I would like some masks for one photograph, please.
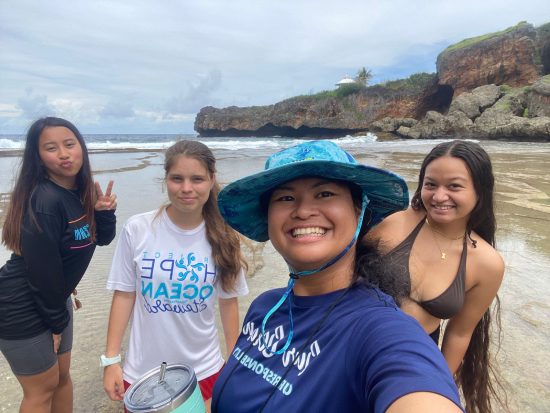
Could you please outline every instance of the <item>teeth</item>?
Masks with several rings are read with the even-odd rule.
[[[453,208],[452,206],[446,205],[434,205],[434,207],[435,209],[446,210]]]
[[[326,230],[322,228],[318,227],[311,227],[307,228],[297,228],[292,230],[292,236],[295,237],[311,235],[318,236],[324,235],[326,232]]]

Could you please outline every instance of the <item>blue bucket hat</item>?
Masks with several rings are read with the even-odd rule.
[[[313,176],[354,183],[361,188],[368,201],[368,205],[365,219],[370,229],[387,216],[408,206],[409,198],[406,182],[398,175],[392,172],[369,166],[360,164],[347,152],[331,141],[309,141],[283,150],[272,155],[267,159],[264,171],[240,179],[226,186],[219,194],[218,203],[220,211],[228,224],[240,233],[253,240],[263,242],[269,240],[265,207],[262,203],[262,195],[268,193],[286,182],[303,177]]]
[[[292,310],[292,291],[296,280],[301,277],[313,275],[331,266],[347,253],[357,241],[364,218],[369,228],[375,225],[388,215],[399,210],[406,208],[408,204],[408,191],[405,181],[397,175],[391,172],[360,164],[348,153],[330,141],[314,141],[303,143],[283,150],[270,156],[266,162],[264,171],[238,180],[228,185],[220,192],[218,200],[220,210],[226,221],[236,230],[247,237],[257,241],[268,241],[268,234],[266,209],[262,199],[273,190],[284,183],[303,177],[319,177],[353,183],[362,188],[362,206],[355,234],[346,247],[338,254],[317,268],[297,272],[289,266],[289,279],[287,287],[281,298],[267,313],[262,322],[261,329],[261,339],[266,351],[269,347],[265,341],[265,332],[268,321],[275,312],[288,300],[289,306],[289,331],[286,342],[282,348],[272,351],[277,355],[284,353],[290,346],[294,332],[294,326]]]

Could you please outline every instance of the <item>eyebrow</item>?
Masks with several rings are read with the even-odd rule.
[[[466,177],[460,176],[456,176],[445,180],[448,181],[453,181],[455,180],[466,181],[469,179]],[[424,179],[424,180],[435,181],[440,181],[437,179],[433,178],[429,176],[425,176]]]
[[[78,141],[79,140],[75,137],[67,137],[62,140],[62,143],[67,143],[65,142],[70,141],[74,140]],[[49,140],[51,141],[46,141],[42,144],[44,145],[49,144],[57,144],[57,141],[53,140]]]

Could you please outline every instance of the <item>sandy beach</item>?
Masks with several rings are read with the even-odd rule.
[[[550,353],[547,348],[550,337],[550,308],[546,298],[550,291],[550,284],[546,277],[550,262],[550,144],[482,142],[493,159],[497,182],[498,249],[506,261],[506,275],[500,292],[502,312],[502,343],[497,358],[499,367],[505,380],[511,412],[532,413],[550,410],[550,374],[547,367],[550,363]],[[75,337],[71,370],[75,393],[75,412],[122,412],[121,403],[109,401],[102,388],[102,370],[99,366],[99,356],[104,350],[111,295],[105,288],[115,242],[109,246],[98,248],[89,268],[78,289],[83,308],[75,313]],[[96,178],[104,186],[110,178],[115,181],[114,191],[118,194],[119,206],[117,213],[119,230],[126,219],[134,214],[158,208],[166,199],[161,183],[163,154],[159,151],[93,152],[91,159]],[[398,172],[406,179],[412,191],[416,186],[416,176],[421,161],[431,144],[415,145],[404,142],[400,144],[385,145],[381,143],[376,150],[357,146],[346,147],[361,161]],[[240,301],[241,319],[253,299],[264,290],[285,285],[287,276],[286,267],[270,243],[244,246],[254,274],[248,279],[251,293]],[[218,159],[219,179],[223,184],[254,171],[262,170],[266,156],[274,150],[267,148],[263,150],[249,151],[214,150]],[[0,412],[17,412],[22,391],[3,357],[0,357]],[[0,194],[4,200],[10,188],[17,157],[0,154]],[[2,265],[10,253],[2,247],[0,254]]]

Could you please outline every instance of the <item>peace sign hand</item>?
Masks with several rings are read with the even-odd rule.
[[[110,180],[107,187],[105,194],[103,192],[99,184],[96,180],[95,185],[97,200],[94,207],[96,211],[111,210],[115,210],[117,205],[116,198],[117,198],[115,194],[111,194],[112,189],[114,181]]]

